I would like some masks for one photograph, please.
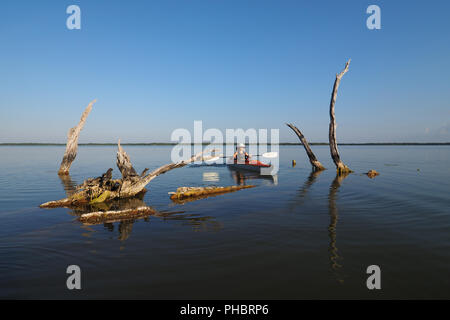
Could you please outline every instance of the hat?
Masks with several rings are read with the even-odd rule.
[[[237,147],[240,148],[245,148],[245,145],[243,143],[239,143]]]

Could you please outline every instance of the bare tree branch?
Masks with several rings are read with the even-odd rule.
[[[78,125],[70,129],[69,128],[68,137],[65,153],[62,160],[58,173],[60,175],[68,175],[69,173],[70,167],[72,163],[75,159],[77,154],[78,145],[78,141],[79,135],[85,123],[88,116],[92,109],[92,107],[96,100],[92,100],[86,108],[83,113]]]

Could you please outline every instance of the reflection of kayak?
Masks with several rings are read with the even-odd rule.
[[[226,164],[231,168],[241,170],[246,170],[260,173],[261,172],[261,168],[270,168],[271,166],[272,165],[265,164],[258,160],[252,160],[241,163],[237,163],[237,161],[232,162]]]

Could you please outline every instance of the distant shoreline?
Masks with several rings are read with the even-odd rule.
[[[424,146],[428,145],[433,146],[446,145],[450,145],[450,142],[430,142],[424,143],[414,142],[394,143],[385,142],[381,143],[338,143],[338,145],[345,146]],[[65,143],[0,143],[0,146],[65,146]],[[156,142],[154,143],[121,143],[121,145],[128,146],[174,146],[179,143],[162,143]],[[117,143],[79,143],[78,146],[117,146]],[[274,145],[288,146],[293,145],[303,145],[300,143],[279,143]],[[327,143],[318,142],[318,143],[313,142],[309,145],[318,145],[316,146],[325,145],[330,145]],[[211,144],[209,143],[203,143],[204,146]],[[189,144],[192,145],[200,145],[198,144]],[[190,145],[188,144],[181,144],[184,145]],[[271,145],[270,143],[267,145]]]

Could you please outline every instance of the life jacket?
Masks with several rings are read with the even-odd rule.
[[[244,150],[242,153],[238,151],[235,157],[234,156],[234,160],[240,162],[245,162],[243,161],[247,162],[249,159],[249,157]]]

